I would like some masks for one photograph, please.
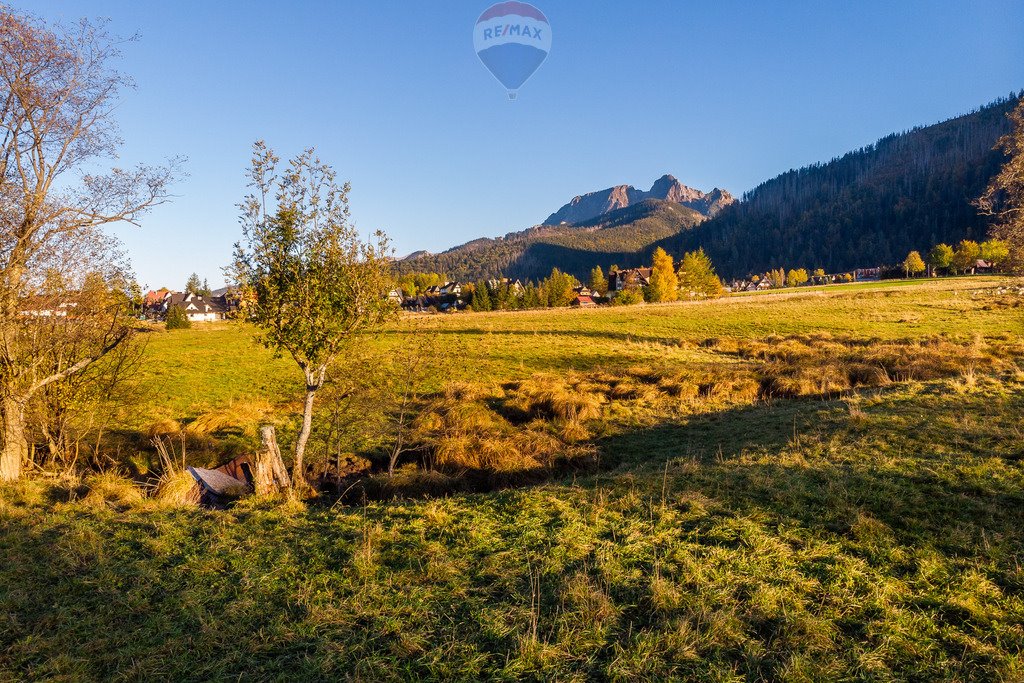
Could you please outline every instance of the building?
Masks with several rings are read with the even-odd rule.
[[[177,307],[183,310],[189,321],[196,322],[209,322],[224,319],[228,308],[225,297],[211,297],[207,299],[199,295],[188,292],[171,292],[165,298],[161,313],[165,316],[170,308]]]
[[[617,292],[636,287],[643,287],[649,285],[652,272],[652,268],[635,268],[629,269],[612,271],[609,275],[609,291]]]

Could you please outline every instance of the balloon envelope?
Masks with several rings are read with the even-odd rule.
[[[515,1],[497,3],[483,12],[474,27],[474,46],[481,61],[488,69],[509,91],[510,98],[514,98],[515,91],[523,85],[547,57],[551,44],[551,30],[545,15],[532,5]]]

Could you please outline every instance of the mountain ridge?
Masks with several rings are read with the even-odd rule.
[[[681,204],[710,217],[736,200],[731,194],[717,187],[706,193],[683,184],[670,174],[665,174],[656,180],[649,191],[642,191],[631,185],[619,185],[577,196],[545,219],[544,225],[574,224],[594,219],[600,216],[638,203],[647,199],[657,199]]]
[[[615,190],[620,207],[609,209],[598,195],[588,207],[591,218],[536,226],[498,238],[480,238],[441,253],[403,260],[399,269],[442,272],[459,281],[505,276],[536,279],[557,267],[582,279],[594,265],[627,267],[644,263],[658,245],[677,258],[685,251],[704,247],[723,277],[738,277],[780,267],[824,268],[832,272],[899,262],[912,249],[923,251],[940,241],[952,244],[962,239],[984,239],[988,223],[971,204],[998,170],[1004,157],[993,146],[1011,128],[1006,115],[1023,93],[996,100],[969,113],[885,137],[829,161],[789,170],[765,181],[736,201],[703,212],[668,199],[687,198],[672,176],[662,176],[651,188],[667,198],[655,198],[627,185],[579,196],[579,200]]]

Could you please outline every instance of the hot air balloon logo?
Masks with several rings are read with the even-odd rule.
[[[516,1],[495,3],[481,14],[474,28],[474,46],[478,56],[487,69],[507,88],[509,100],[514,100],[518,90],[539,67],[548,55],[551,45],[551,30],[547,19],[543,13],[532,5]]]

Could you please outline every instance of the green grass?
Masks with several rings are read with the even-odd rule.
[[[536,372],[622,368],[637,363],[684,363],[712,359],[698,344],[712,337],[759,339],[772,334],[786,335],[818,330],[886,339],[911,338],[939,334],[963,341],[976,335],[1005,334],[1022,317],[1019,311],[984,310],[988,297],[976,295],[1004,282],[1005,278],[977,277],[931,281],[871,282],[731,297],[713,301],[580,310],[567,309],[419,317],[414,329],[408,317],[364,344],[399,355],[415,343],[415,332],[435,329],[443,336],[449,352],[464,360],[454,365],[452,381],[497,382],[527,377]],[[232,323],[216,323],[170,333],[156,328],[146,335],[147,355],[139,376],[146,398],[125,417],[127,426],[141,429],[148,420],[164,417],[187,420],[232,402],[263,398],[279,403],[293,403],[301,398],[302,375],[289,358],[277,358],[257,344],[249,327]]]
[[[626,411],[593,440],[602,465],[538,485],[488,493],[335,507],[252,501],[223,512],[176,509],[83,495],[76,487],[33,481],[0,489],[0,679],[117,680],[792,680],[1023,680],[1024,653],[1024,372],[1019,359],[1001,369],[813,398],[690,405],[686,410]],[[484,385],[549,372],[733,362],[706,339],[762,340],[768,336],[828,332],[889,341],[936,335],[994,345],[1019,342],[1023,309],[994,305],[991,294],[971,295],[996,281],[975,278],[792,296],[737,297],[716,302],[588,311],[429,317],[466,360],[452,377]],[[186,419],[226,403],[268,398],[282,405],[294,401],[291,367],[253,346],[249,330],[228,325],[151,335],[146,373],[164,378],[138,412]],[[392,354],[415,342],[399,326],[372,342]]]

